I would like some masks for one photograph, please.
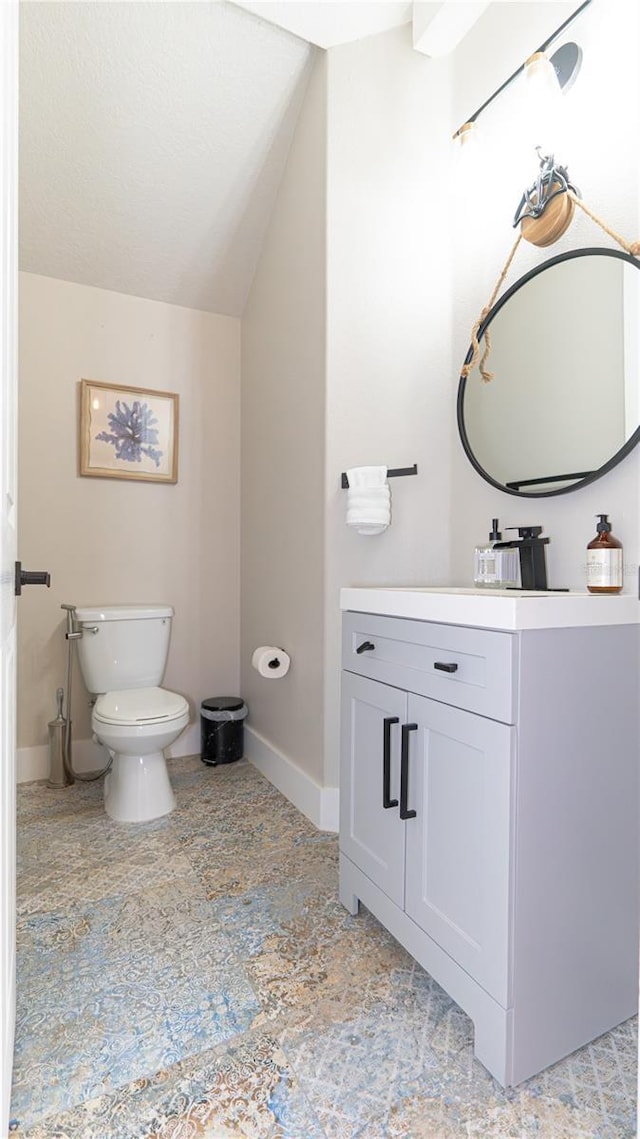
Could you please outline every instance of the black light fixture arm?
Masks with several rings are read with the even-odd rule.
[[[475,122],[479,116],[524,70],[526,65],[526,60],[500,85],[476,111],[466,119],[464,124],[456,131],[453,137],[457,138],[465,125]],[[585,0],[532,54],[543,53],[586,8],[591,4],[593,0]]]

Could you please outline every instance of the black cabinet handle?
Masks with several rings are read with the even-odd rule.
[[[387,809],[398,806],[398,799],[390,799],[390,759],[391,725],[399,723],[399,717],[386,717],[383,722],[383,807]]]
[[[371,651],[375,649],[375,645],[370,641],[366,641],[356,647],[356,653],[361,654],[364,652]]]
[[[24,571],[20,562],[16,560],[15,565],[14,592],[16,596],[20,596],[22,591],[22,587],[26,585],[44,585],[50,588],[50,576],[49,572],[43,571]]]
[[[402,820],[416,817],[416,810],[407,810],[408,792],[409,737],[409,733],[417,730],[418,726],[416,723],[402,724],[400,787],[400,808],[399,815]]]
[[[453,673],[457,671],[459,665],[456,663],[434,662],[434,669],[449,673]]]

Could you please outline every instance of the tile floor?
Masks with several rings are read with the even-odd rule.
[[[206,769],[197,757],[170,762],[179,807],[168,817],[149,824],[117,826],[103,813],[101,784],[80,784],[61,792],[36,783],[19,788],[18,1004],[12,1128],[26,1139],[470,1139],[630,1139],[635,1136],[637,1028],[632,1020],[514,1091],[504,1093],[472,1057],[472,1025],[466,1016],[365,910],[351,918],[337,900],[337,837],[318,832],[248,762]]]

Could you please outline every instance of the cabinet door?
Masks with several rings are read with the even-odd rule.
[[[398,813],[400,762],[400,727],[406,721],[407,695],[401,690],[345,672],[342,677],[341,775],[340,812],[340,849],[400,907],[404,905],[404,826]],[[388,770],[388,793],[385,797],[385,765]],[[394,805],[384,807],[390,800]]]
[[[511,794],[515,728],[417,696],[409,696],[409,720],[418,726],[411,736],[409,763],[408,807],[416,810],[416,817],[407,821],[406,860],[406,909],[409,916],[506,1008],[508,1004],[508,943],[511,851]]]

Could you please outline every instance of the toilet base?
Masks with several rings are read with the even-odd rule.
[[[105,778],[104,797],[106,813],[114,820],[120,822],[140,822],[153,820],[171,812],[176,805],[168,774],[164,752],[158,751],[146,755],[114,754],[112,767]]]

